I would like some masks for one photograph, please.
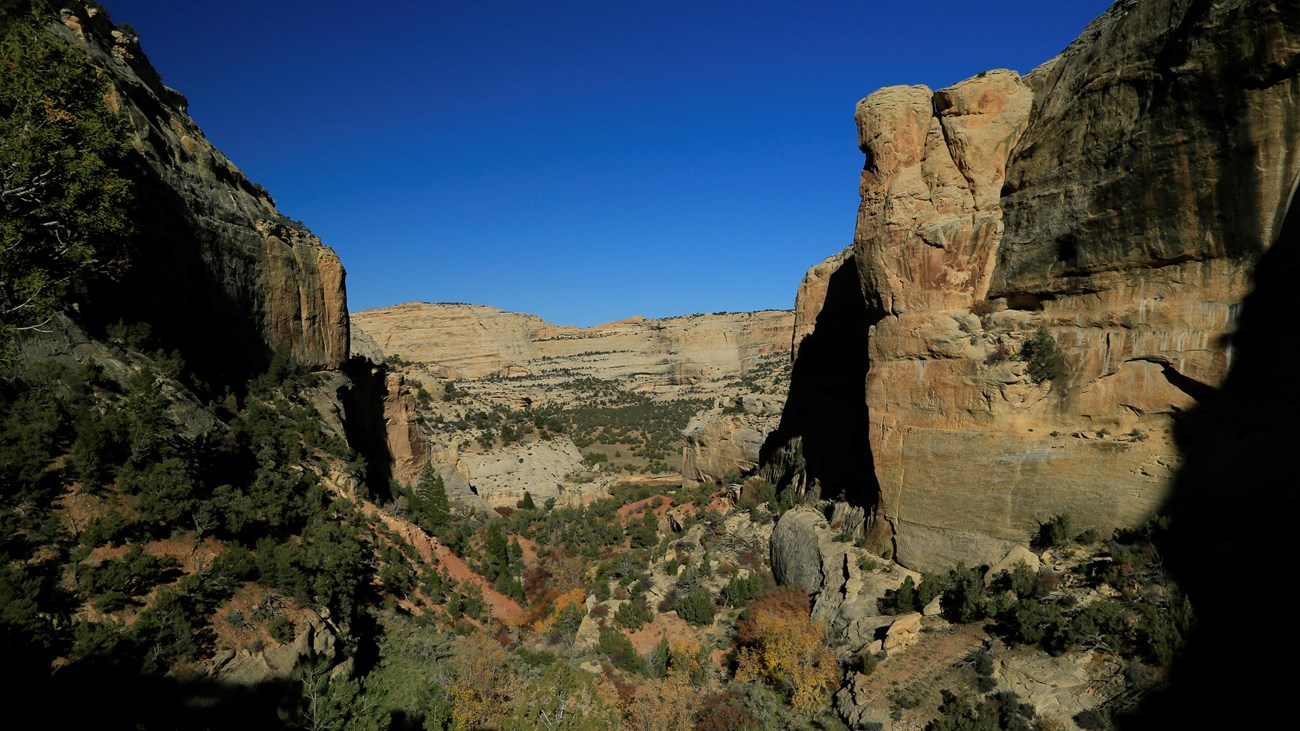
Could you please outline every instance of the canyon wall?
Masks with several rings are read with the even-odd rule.
[[[659,319],[636,317],[587,328],[553,325],[536,316],[502,311],[485,305],[410,303],[358,312],[353,317],[358,326],[377,343],[384,353],[423,364],[447,379],[474,379],[534,375],[555,367],[558,362],[577,373],[642,382],[644,386],[666,385],[687,386],[699,381],[739,373],[759,358],[787,350],[793,317],[789,311],[705,314]]]
[[[823,417],[860,428],[821,460],[818,472],[846,475],[829,495],[867,508],[870,545],[913,569],[994,561],[1053,514],[1069,513],[1080,528],[1109,529],[1140,522],[1163,502],[1181,459],[1173,431],[1175,418],[1214,392],[1232,365],[1234,321],[1261,256],[1273,245],[1300,178],[1300,4],[1293,2],[1151,0],[1117,2],[1061,54],[1023,77],[1011,71],[991,71],[935,92],[920,86],[885,88],[860,101],[856,113],[860,146],[866,155],[854,246],[812,270],[801,288],[795,352],[823,337],[823,319],[839,333],[832,338],[845,355],[795,369],[786,416],[795,423],[796,391],[813,391],[856,374],[865,391],[861,401],[843,404]],[[1060,365],[1034,363],[1023,348],[1042,329],[1063,356]],[[836,277],[860,284],[861,305],[830,307],[827,284]],[[767,450],[771,466],[797,444],[808,453],[807,428],[778,435]],[[827,316],[858,309],[851,324]],[[784,479],[816,478],[810,458],[802,474]],[[845,364],[861,348],[865,363]]]
[[[349,326],[343,268],[336,254],[305,228],[277,211],[269,193],[251,181],[207,140],[188,112],[185,97],[167,86],[142,52],[135,36],[114,26],[101,9],[64,10],[58,33],[83,49],[110,81],[109,106],[129,119],[136,155],[134,220],[137,224],[129,273],[99,297],[104,310],[86,315],[107,324],[119,319],[149,323],[160,341],[179,345],[188,362],[215,380],[233,382],[263,368],[274,348],[288,348],[300,362],[314,368],[337,369],[348,360]]]
[[[556,497],[559,505],[585,501],[602,491],[615,476],[628,480],[682,479],[693,482],[713,482],[755,469],[765,436],[775,426],[781,410],[793,316],[789,311],[700,314],[661,319],[636,317],[587,328],[553,325],[537,317],[478,305],[411,303],[353,313],[353,349],[373,360],[393,359],[390,366],[406,373],[405,392],[425,393],[420,411],[386,411],[389,450],[395,458],[394,478],[410,483],[426,456],[445,473],[449,487],[463,484],[465,503],[511,508],[527,489],[537,501]],[[562,438],[516,440],[521,421],[546,420],[546,409],[581,410],[583,420],[626,419],[625,409],[642,409],[635,423],[623,423],[613,431],[628,430],[612,442]],[[654,431],[657,457],[637,453],[629,434]],[[611,460],[610,465],[585,464],[580,449]],[[414,449],[421,440],[431,440],[429,449]]]

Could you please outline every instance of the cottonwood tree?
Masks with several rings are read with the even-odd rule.
[[[131,228],[128,210],[132,185],[120,172],[129,149],[126,119],[110,111],[105,99],[110,87],[103,75],[77,49],[52,34],[41,17],[34,14],[24,21],[10,23],[0,39],[0,357],[12,356],[14,336],[21,331],[41,329],[66,304],[68,292],[94,274],[118,274],[124,267]]]
[[[810,618],[808,599],[801,591],[787,587],[768,589],[752,602],[748,615],[737,624],[737,638],[739,645],[737,681],[764,681],[785,692],[794,708],[806,714],[827,701],[841,674],[834,651],[827,645],[824,627]]]

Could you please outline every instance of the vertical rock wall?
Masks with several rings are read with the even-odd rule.
[[[87,316],[107,323],[120,319],[151,322],[160,341],[179,344],[191,365],[213,380],[232,382],[261,369],[273,348],[289,348],[300,361],[314,368],[339,369],[348,358],[348,319],[343,268],[336,254],[302,226],[279,213],[266,191],[246,178],[226,157],[212,146],[187,112],[184,96],[165,86],[141,50],[137,38],[114,28],[101,10],[82,7],[64,11],[58,33],[80,46],[111,82],[110,105],[130,119],[137,153],[135,235],[128,279],[94,298],[103,306]]]
[[[1150,0],[1116,3],[1059,56],[1024,77],[994,70],[934,93],[919,86],[883,88],[858,104],[859,142],[866,156],[852,260],[865,304],[865,405],[845,404],[826,419],[867,414],[845,456],[866,453],[874,471],[857,489],[880,490],[870,535],[874,548],[925,570],[995,559],[1052,514],[1070,512],[1078,524],[1103,530],[1140,521],[1162,502],[1181,457],[1172,437],[1172,420],[1218,386],[1231,364],[1234,317],[1250,286],[1252,269],[1275,239],[1300,174],[1300,2]],[[1023,344],[1040,326],[1053,335],[1066,367],[1051,380],[1035,383],[1019,355]],[[814,383],[839,379],[836,371],[819,367],[803,375]]]

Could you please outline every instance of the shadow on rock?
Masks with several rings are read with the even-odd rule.
[[[1293,291],[1300,278],[1300,208],[1293,199],[1277,242],[1256,264],[1253,292],[1243,301],[1231,343],[1230,371],[1221,388],[1175,422],[1175,436],[1184,460],[1162,512],[1170,518],[1170,527],[1156,542],[1165,564],[1193,605],[1197,618],[1182,655],[1174,662],[1166,689],[1143,700],[1134,717],[1120,720],[1122,728],[1152,728],[1183,720],[1199,728],[1266,728],[1275,722],[1295,676],[1283,647],[1285,627],[1271,624],[1265,610],[1288,591],[1290,567],[1283,561],[1296,548],[1293,534],[1300,519],[1300,479],[1293,451],[1300,443],[1300,381],[1293,372],[1300,358],[1300,300]]]

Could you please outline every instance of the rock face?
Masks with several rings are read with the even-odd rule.
[[[815,595],[812,617],[823,623],[834,640],[857,651],[876,640],[877,631],[894,623],[897,618],[881,613],[879,603],[888,590],[896,590],[908,575],[919,585],[921,575],[896,567],[881,572],[869,567],[879,563],[871,553],[843,539],[842,525],[829,523],[822,514],[806,506],[800,506],[786,512],[777,523],[770,538],[772,574],[780,585],[800,585],[811,595]],[[905,632],[900,624],[899,637]]]
[[[688,425],[684,433],[686,444],[683,450],[682,476],[684,480],[695,482],[718,482],[729,476],[752,473],[758,466],[762,447],[767,436],[778,425],[781,408],[780,401],[758,396],[737,397],[730,406],[698,414]]]
[[[508,312],[479,305],[411,303],[353,313],[353,321],[387,353],[434,368],[439,376],[451,379],[477,379],[492,376],[524,376],[543,371],[548,361],[563,359],[572,370],[605,378],[632,378],[645,387],[690,385],[702,379],[739,373],[752,361],[787,349],[793,318],[789,311],[692,315],[658,320],[637,317],[588,328],[552,325],[535,316]]]
[[[82,47],[111,83],[110,106],[130,119],[141,172],[136,182],[137,226],[131,270],[126,281],[113,286],[111,311],[92,314],[110,322],[121,319],[149,322],[161,341],[178,344],[190,364],[226,381],[263,368],[273,348],[288,348],[299,361],[314,368],[337,369],[348,359],[349,326],[343,268],[337,256],[306,229],[279,213],[267,191],[250,181],[210,143],[187,113],[185,97],[164,85],[132,35],[114,29],[104,13],[93,8],[75,12],[64,10],[61,35]]]
[[[765,451],[771,465],[798,443],[806,462],[792,479],[837,481],[830,495],[872,510],[867,533],[872,547],[918,570],[997,560],[1052,514],[1070,512],[1078,525],[1103,530],[1140,521],[1163,501],[1179,461],[1170,421],[1221,382],[1231,364],[1233,324],[1256,262],[1273,245],[1300,179],[1300,11],[1295,2],[1155,0],[1116,3],[1060,55],[1022,78],[1012,71],[991,71],[936,92],[918,86],[885,88],[860,101],[856,115],[865,162],[854,247],[811,270],[801,290],[797,329],[805,348],[827,334],[845,354],[865,350],[865,363],[811,363],[799,352],[785,418],[793,426]],[[865,384],[864,398],[829,409],[825,419],[859,427],[814,467],[806,418],[796,418],[796,389],[846,391],[854,374]],[[1052,335],[1064,366],[1038,383],[1019,354],[1039,327]],[[863,308],[850,318],[831,319],[834,278],[858,281]]]
[[[404,484],[415,484],[428,458],[427,440],[420,433],[413,398],[403,376],[398,373],[388,373],[385,379],[385,395],[383,407],[385,441],[391,461],[392,477]]]
[[[595,497],[604,495],[613,480],[613,476],[586,475],[581,454],[568,437],[557,437],[549,440],[510,445],[486,454],[463,453],[455,463],[478,496],[494,507],[514,507],[527,490],[539,506],[551,498],[560,506],[582,505]]]
[[[531,429],[543,409],[609,409],[646,406],[646,400],[677,414],[670,434],[657,435],[662,462],[649,471],[665,474],[678,469],[690,481],[711,481],[755,469],[764,439],[780,417],[792,315],[789,311],[695,315],[659,320],[632,318],[587,329],[552,325],[536,317],[475,305],[415,303],[354,313],[353,346],[374,362],[391,355],[406,375],[406,383],[422,395],[423,438],[413,411],[404,419],[387,414],[389,447],[395,460],[420,438],[437,444],[430,452],[435,465],[452,467],[466,489],[458,496],[467,504],[511,508],[527,489],[537,501],[555,497],[557,504],[581,503],[602,494],[621,469],[636,472],[631,442],[616,443],[597,456],[618,461],[592,471],[572,441],[524,439],[524,446],[508,445],[502,412]],[[659,428],[648,408],[637,418],[649,428]],[[397,464],[393,475],[400,481],[411,481]],[[577,438],[584,451],[592,451],[593,440]],[[496,448],[495,433],[500,428],[503,448]],[[497,415],[490,424],[481,417],[489,411]],[[623,480],[644,476],[626,473]]]

